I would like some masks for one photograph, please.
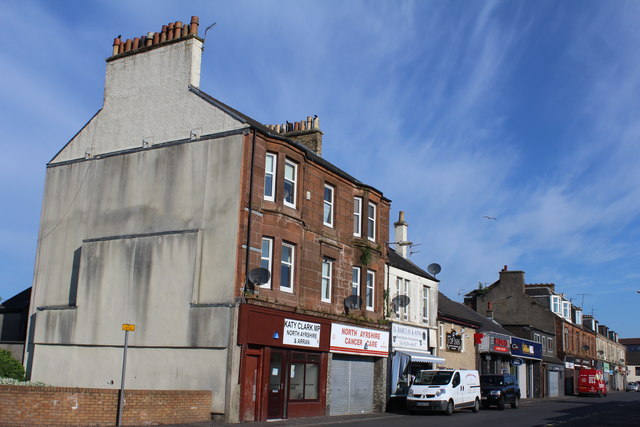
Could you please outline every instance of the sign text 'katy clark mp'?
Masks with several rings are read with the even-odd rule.
[[[288,319],[284,319],[283,340],[283,344],[318,348],[320,345],[320,334],[321,326],[320,324]]]
[[[357,327],[355,326],[332,323],[330,346],[330,351],[338,353],[368,355],[384,357],[388,357],[388,352],[389,332]]]

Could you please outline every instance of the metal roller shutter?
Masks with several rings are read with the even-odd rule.
[[[549,392],[549,397],[559,396],[559,391],[558,387],[559,383],[559,373],[554,371],[550,371],[548,376]]]
[[[331,366],[330,409],[330,415],[339,415],[359,413],[368,413],[373,412],[374,365],[374,359],[370,357],[340,355],[334,354]]]

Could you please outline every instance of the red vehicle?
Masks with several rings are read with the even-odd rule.
[[[600,397],[607,395],[607,388],[602,371],[594,369],[583,369],[579,371],[578,384],[578,395],[596,395]]]

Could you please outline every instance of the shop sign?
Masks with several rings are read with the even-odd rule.
[[[565,368],[568,369],[574,369],[575,367],[573,362],[566,361],[565,364]]]
[[[330,351],[336,353],[340,353],[384,357],[388,357],[388,352],[389,332],[335,323],[332,323],[330,345]]]
[[[519,358],[515,358],[511,360],[511,364],[514,366],[519,366],[523,364],[523,360]]]
[[[509,353],[509,340],[507,339],[494,336],[492,336],[491,339],[491,351],[499,353]]]
[[[513,355],[531,358],[541,359],[542,351],[542,346],[540,343],[536,343],[532,341],[520,339],[521,338],[512,337],[511,342],[511,354]]]
[[[283,344],[317,348],[320,346],[320,335],[321,325],[319,324],[290,319],[284,319],[283,340]]]
[[[452,351],[456,351],[460,352],[462,349],[462,335],[457,333],[456,331],[452,331],[452,332],[447,334],[446,336],[447,346],[447,350]]]
[[[393,323],[391,332],[392,334],[392,345],[393,349],[398,348],[413,350],[428,351],[428,333],[427,329],[414,327]]]

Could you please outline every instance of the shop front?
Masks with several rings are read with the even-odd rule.
[[[386,361],[389,349],[389,331],[373,329],[338,323],[332,323],[331,328],[330,344],[329,405],[329,415],[339,415],[359,413],[369,413],[384,410],[385,403],[386,369]]]
[[[331,323],[325,319],[276,310],[264,307],[243,304],[240,308],[238,335],[238,343],[241,347],[240,374],[240,421],[268,420],[325,415],[326,407],[326,395]]]
[[[542,359],[542,344],[512,336],[511,341],[511,352],[512,358],[511,363],[513,367],[512,371],[517,377],[521,392],[521,396],[529,398],[534,397],[542,397],[542,389],[541,385],[542,381],[542,369],[541,365]]]
[[[391,352],[389,374],[389,395],[391,399],[406,398],[407,393],[412,381],[420,370],[429,369],[434,369],[436,365],[445,363],[445,359],[432,355],[429,349],[431,346],[429,340],[429,329],[405,325],[406,324],[392,323],[391,328]],[[461,349],[461,338],[458,334],[451,344]]]
[[[511,357],[511,336],[506,335],[494,332],[475,333],[475,340],[478,346],[478,352],[480,356],[480,374],[506,374],[511,373],[511,367],[510,363]]]

